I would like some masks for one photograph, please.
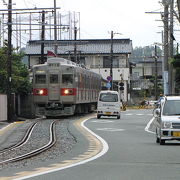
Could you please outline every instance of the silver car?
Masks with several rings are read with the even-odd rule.
[[[180,140],[180,96],[165,96],[161,101],[159,104],[159,105],[154,111],[155,122],[156,130],[156,142],[159,143],[161,144],[159,145],[164,145],[166,140]]]

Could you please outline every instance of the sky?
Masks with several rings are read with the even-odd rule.
[[[69,11],[76,12],[80,14],[80,34],[81,39],[108,39],[111,37],[110,32],[112,31],[115,33],[113,38],[131,38],[134,47],[139,46],[147,46],[152,45],[157,42],[158,43],[162,43],[162,37],[163,25],[160,14],[156,14],[144,13],[147,12],[163,12],[163,7],[158,0],[95,0],[56,0],[56,6],[61,8],[60,12],[61,11]],[[13,3],[17,4],[12,6],[15,8],[19,8],[42,7],[54,7],[54,0],[12,0]],[[3,0],[0,0],[1,2],[2,4]],[[3,1],[9,2],[5,0]]]

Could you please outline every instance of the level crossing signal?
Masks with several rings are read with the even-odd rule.
[[[124,83],[122,82],[119,83],[119,88],[120,90],[124,90]]]

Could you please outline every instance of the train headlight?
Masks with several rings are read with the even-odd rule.
[[[44,94],[44,90],[42,88],[40,91],[39,89],[39,94],[42,95]]]
[[[64,92],[65,95],[68,95],[69,93],[69,89],[65,89]]]
[[[74,88],[61,88],[61,95],[64,96],[72,95],[76,95],[76,89]]]
[[[48,93],[47,89],[45,88],[38,89],[40,88],[36,89],[33,89],[33,95],[35,95],[39,96],[37,95],[42,96],[46,96]]]

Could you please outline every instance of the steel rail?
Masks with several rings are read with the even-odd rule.
[[[16,144],[9,147],[5,148],[1,150],[0,149],[0,154],[4,153],[4,152],[12,150],[21,146],[25,144],[28,140],[34,128],[37,124],[37,122],[35,123],[33,123],[28,129],[25,135],[21,141]]]
[[[5,160],[0,162],[0,165],[7,164],[5,163],[15,162],[25,159],[35,156],[45,151],[53,146],[56,142],[55,129],[55,125],[56,121],[53,121],[50,126],[50,139],[48,143],[42,147],[32,151],[25,154],[21,155],[20,156]]]

